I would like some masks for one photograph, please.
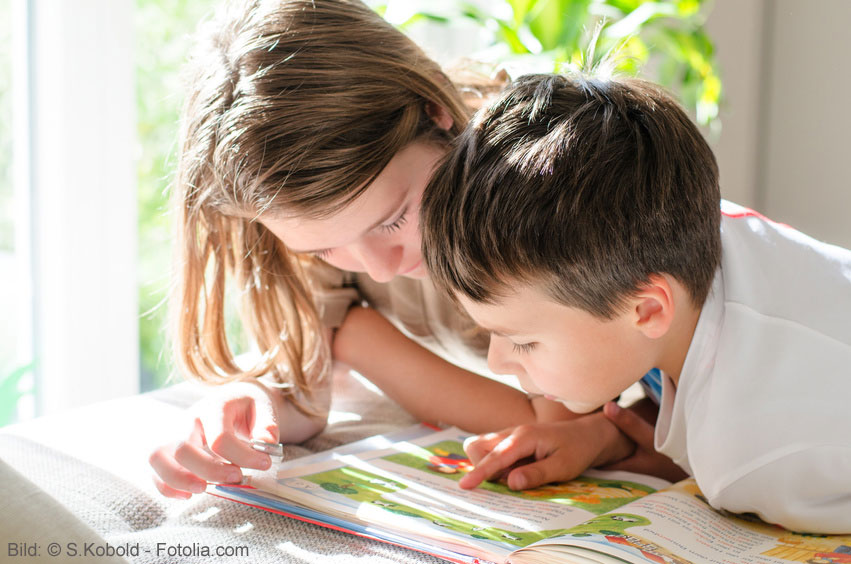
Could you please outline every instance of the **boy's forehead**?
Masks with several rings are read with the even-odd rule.
[[[493,296],[490,302],[481,302],[473,300],[462,293],[456,292],[455,296],[458,302],[478,325],[496,334],[506,336],[527,333],[537,328],[542,320],[539,315],[553,302],[542,293],[529,286],[514,287],[511,292],[501,296]]]

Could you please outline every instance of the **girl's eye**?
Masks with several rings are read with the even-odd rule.
[[[534,349],[537,343],[533,342],[529,342],[531,343],[526,343],[522,344],[512,343],[514,352],[520,354],[529,352]]]
[[[327,258],[330,254],[332,250],[333,249],[321,249],[323,250],[316,251],[312,253],[312,255],[318,258],[323,259]]]
[[[387,233],[392,233],[400,229],[407,221],[407,207],[397,219],[393,222],[389,224],[379,226],[379,229]]]

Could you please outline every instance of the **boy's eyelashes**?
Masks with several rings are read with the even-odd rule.
[[[516,343],[512,343],[513,351],[516,353],[527,353],[534,349],[537,344],[536,342],[531,342],[527,343],[520,344]]]

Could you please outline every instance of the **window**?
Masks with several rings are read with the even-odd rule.
[[[16,400],[19,415],[44,414],[138,391],[138,339],[136,296],[136,206],[133,150],[135,117],[132,62],[132,1],[126,0],[45,3],[22,0],[0,0],[0,56],[1,80],[12,88],[0,87],[1,158],[11,154],[11,161],[0,161],[0,219],[3,257],[2,296],[11,300],[9,315],[3,315],[2,380],[20,396],[30,387],[30,408]]]
[[[0,348],[0,426],[19,418],[32,417],[34,410],[32,391],[33,387],[32,314],[30,292],[30,270],[28,206],[29,193],[26,186],[25,153],[26,134],[17,144],[17,133],[25,132],[25,115],[16,117],[13,108],[19,96],[19,78],[26,67],[15,60],[19,46],[15,43],[22,38],[13,35],[14,24],[20,15],[20,6],[13,6],[12,0],[0,0],[0,274],[0,340],[3,344]]]
[[[134,18],[136,41],[135,57],[138,152],[137,172],[138,192],[139,283],[138,292],[141,390],[159,388],[167,382],[172,368],[166,335],[166,299],[172,273],[171,258],[172,226],[168,212],[167,189],[175,171],[179,113],[182,102],[181,69],[190,52],[193,33],[199,21],[220,3],[216,0],[136,0]]]

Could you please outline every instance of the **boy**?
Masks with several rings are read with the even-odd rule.
[[[471,123],[430,183],[422,204],[423,249],[431,275],[491,334],[489,363],[493,371],[514,373],[534,389],[557,398],[573,411],[585,413],[598,409],[654,367],[663,371],[663,388],[654,446],[693,476],[714,508],[757,513],[765,520],[796,530],[851,534],[851,252],[819,242],[743,208],[720,202],[717,165],[709,146],[679,106],[657,86],[638,80],[540,75],[521,77]],[[567,460],[574,445],[569,423],[534,425],[477,439],[467,449],[479,468],[462,485],[471,486],[526,455]],[[546,478],[571,479],[576,469],[568,468],[564,474]]]

